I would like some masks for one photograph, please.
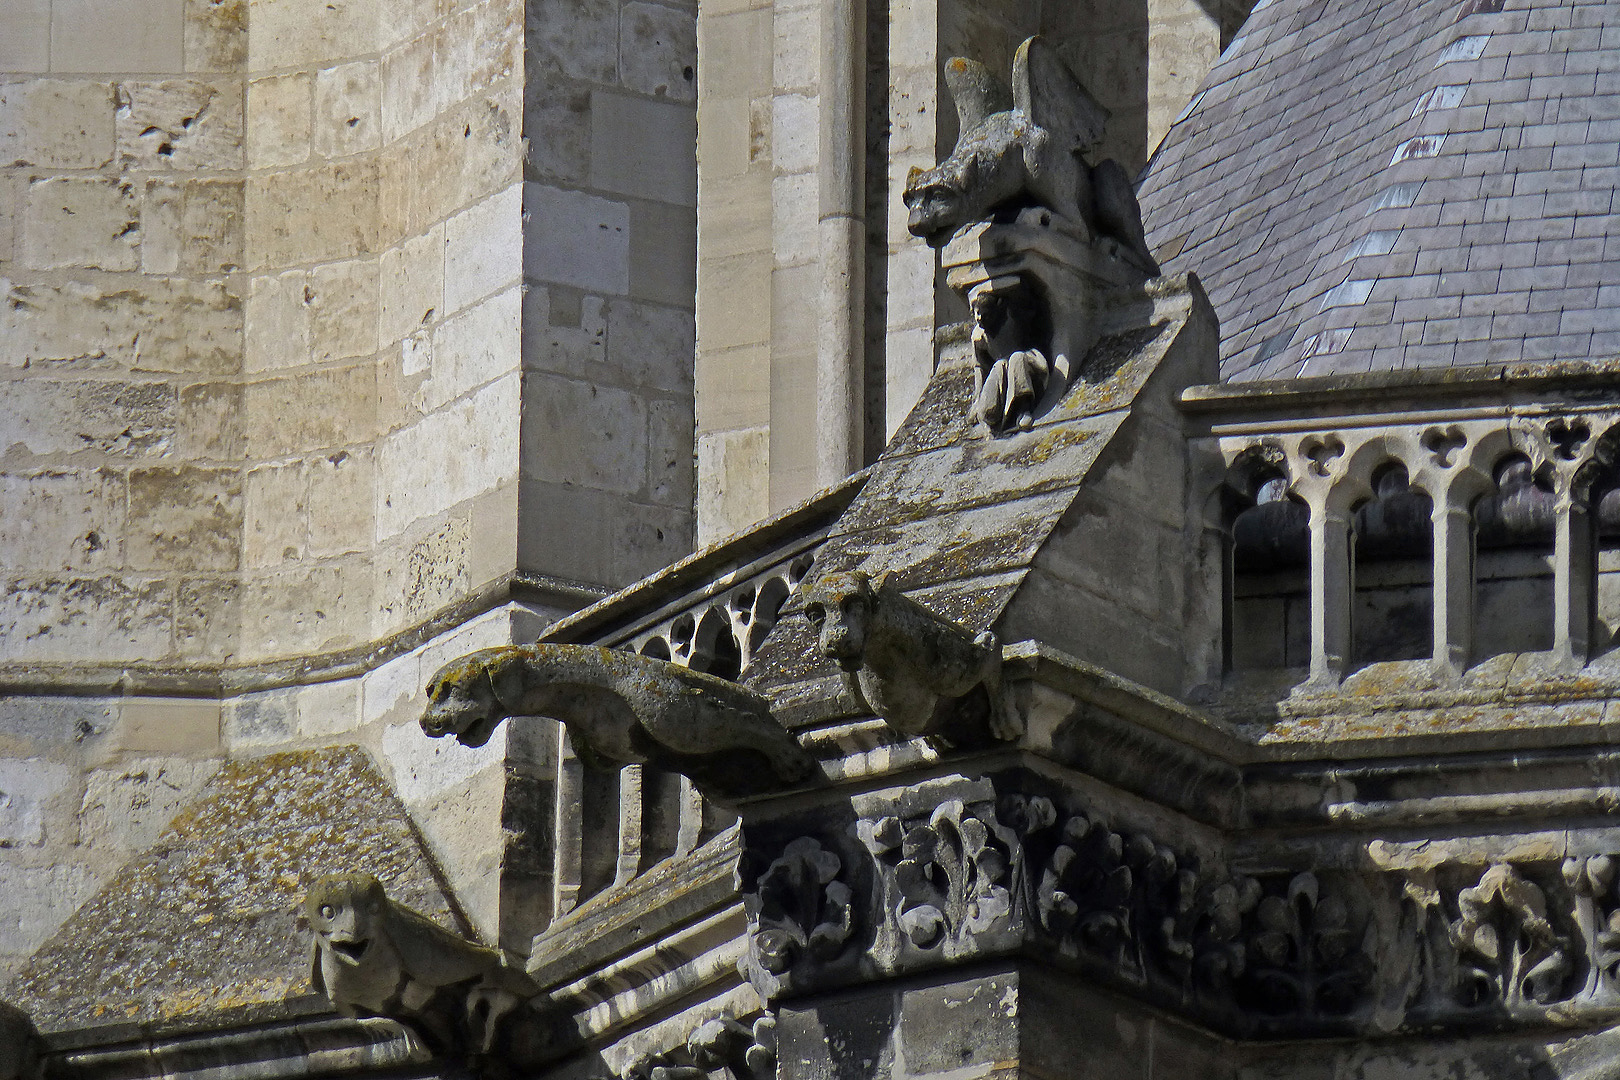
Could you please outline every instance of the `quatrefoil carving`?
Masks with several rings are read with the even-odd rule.
[[[1329,476],[1334,463],[1343,456],[1345,449],[1343,441],[1334,434],[1322,437],[1312,437],[1304,441],[1301,446],[1301,452],[1310,462],[1309,469],[1316,476],[1325,478]]]
[[[1421,444],[1431,454],[1438,465],[1443,468],[1450,468],[1454,462],[1454,455],[1467,444],[1467,438],[1458,426],[1452,425],[1445,427],[1432,427],[1426,430],[1421,437]]]

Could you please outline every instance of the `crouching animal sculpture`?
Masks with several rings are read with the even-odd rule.
[[[1102,138],[1108,112],[1087,93],[1054,49],[1037,36],[1024,41],[1015,55],[1011,93],[979,62],[957,57],[945,64],[945,81],[958,111],[960,136],[950,156],[930,170],[912,170],[903,197],[909,211],[909,231],[937,247],[944,244],[960,226],[989,218],[999,208],[1035,203],[1065,218],[1083,223],[1091,233],[1113,238],[1155,276],[1159,272],[1146,243],[1141,215],[1128,174],[1112,159],[1090,167],[1082,156],[1096,147]]]
[[[502,719],[512,716],[545,716],[560,720],[567,728],[576,751],[588,765],[652,764],[688,776],[707,794],[721,801],[761,794],[807,779],[816,762],[775,719],[763,696],[731,682],[662,661],[606,648],[553,644],[495,647],[474,652],[442,667],[428,686],[429,704],[420,724],[429,736],[455,735],[464,745],[482,746]]]
[[[851,677],[862,699],[895,730],[907,735],[944,735],[954,718],[956,702],[982,685],[989,697],[989,731],[996,739],[1011,740],[1020,737],[1022,725],[1001,687],[1001,650],[996,636],[990,631],[974,634],[924,607],[885,581],[874,582],[862,571],[824,575],[803,593],[802,606],[818,636],[819,649]]]
[[[313,933],[310,982],[345,1016],[382,1016],[408,1024],[440,1051],[487,1054],[495,1050],[502,1023],[540,989],[524,972],[507,966],[499,952],[465,940],[387,897],[380,881],[367,873],[325,875],[314,882],[305,897],[304,911]]]

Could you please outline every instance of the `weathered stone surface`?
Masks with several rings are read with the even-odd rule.
[[[112,84],[91,81],[40,79],[0,84],[0,164],[27,165],[45,169],[94,169],[107,164],[112,158],[114,96]]]
[[[28,185],[21,223],[21,261],[30,268],[45,269],[82,266],[108,270],[138,269],[140,240],[140,189],[132,180],[116,177],[37,178]]]
[[[130,170],[157,170],[240,169],[243,163],[244,113],[243,87],[240,81],[176,80],[152,83],[120,82],[114,132],[121,167]]]
[[[295,930],[293,913],[306,881],[360,862],[375,868],[398,894],[437,920],[453,922],[453,915],[403,811],[363,753],[354,747],[273,755],[248,762],[228,762],[147,853],[124,869],[17,974],[8,993],[48,1031],[114,1021],[201,1018],[221,1008],[271,1001],[306,992],[309,960]]]

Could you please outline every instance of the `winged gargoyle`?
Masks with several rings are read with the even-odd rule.
[[[960,135],[951,155],[930,170],[912,170],[904,193],[911,233],[938,247],[962,226],[990,218],[997,209],[1035,204],[1085,226],[1092,234],[1111,237],[1155,275],[1159,272],[1146,243],[1140,211],[1128,174],[1111,158],[1092,166],[1084,158],[1101,142],[1108,112],[1086,91],[1051,45],[1033,36],[1016,50],[1011,92],[979,62],[957,56],[945,64],[945,81],[958,110]]]
[[[808,778],[816,762],[775,719],[766,698],[739,685],[674,664],[621,651],[577,645],[535,644],[482,649],[444,665],[430,681],[422,729],[430,736],[454,735],[467,746],[483,745],[503,718],[515,716],[548,716],[565,724],[577,753],[589,764],[649,763],[689,777],[706,793],[722,801],[766,793]]]

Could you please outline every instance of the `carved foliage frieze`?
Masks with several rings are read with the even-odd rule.
[[[1036,955],[1237,1033],[1324,1034],[1410,1029],[1620,1012],[1620,855],[1599,854],[1559,859],[1449,864],[1427,869],[1239,868],[1043,795],[939,798],[924,809],[902,807],[780,842],[755,881],[743,881],[752,930],[744,972],[767,999],[946,964],[1019,953]],[[753,850],[774,850],[755,836]]]

